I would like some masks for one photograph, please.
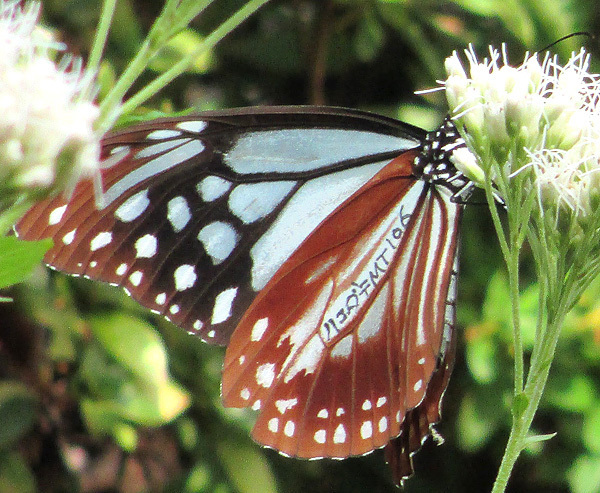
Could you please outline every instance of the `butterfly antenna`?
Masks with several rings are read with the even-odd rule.
[[[589,32],[585,31],[581,31],[577,32],[571,33],[560,38],[536,52],[536,54],[547,51],[551,48],[559,43],[576,36],[583,36],[587,37],[591,40],[596,40],[595,36]]]

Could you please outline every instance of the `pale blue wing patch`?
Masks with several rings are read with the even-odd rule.
[[[321,222],[390,161],[384,161],[325,175],[311,180],[302,185],[285,206],[269,228],[251,248],[250,253],[253,264],[251,274],[252,289],[258,291],[264,287],[283,263]]]
[[[284,200],[297,184],[297,182],[291,181],[274,181],[272,182],[262,182],[237,185],[231,192],[229,197],[228,204],[229,210],[245,224],[249,224],[266,217],[269,213],[273,212],[280,203]]]
[[[235,172],[240,174],[305,172],[329,166],[333,163],[361,159],[369,155],[375,155],[408,149],[415,146],[415,139],[363,131],[329,128],[321,128],[309,129],[296,129],[274,130],[252,132],[242,135],[224,156],[224,162]]]

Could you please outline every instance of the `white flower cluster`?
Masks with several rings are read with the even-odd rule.
[[[97,167],[99,156],[99,140],[93,129],[93,125],[99,113],[97,106],[83,97],[94,77],[83,72],[78,61],[65,57],[57,65],[52,59],[60,45],[52,40],[45,31],[36,25],[39,16],[40,4],[32,2],[23,5],[18,1],[0,0],[0,44],[2,51],[0,63],[0,188],[9,187],[14,190],[26,188],[46,188],[52,186],[58,177],[64,184],[83,174],[91,175]]]
[[[583,49],[572,56],[565,66],[561,66],[555,57],[547,56],[540,65],[536,55],[526,56],[523,64],[518,67],[508,66],[507,56],[490,47],[490,58],[479,62],[472,48],[465,53],[469,64],[469,77],[456,53],[446,60],[447,79],[444,84],[452,113],[471,150],[479,157],[478,164],[483,169],[463,169],[467,175],[480,177],[484,169],[493,181],[498,175],[498,171],[509,178],[530,169],[541,198],[569,208],[576,214],[587,214],[599,190],[600,130],[600,76],[588,73],[589,56]],[[497,162],[500,168],[494,169],[492,162]]]

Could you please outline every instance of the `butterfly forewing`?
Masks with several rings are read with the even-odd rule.
[[[267,110],[241,110],[151,122],[107,137],[103,143],[102,195],[95,194],[91,182],[80,183],[70,198],[58,197],[34,206],[17,226],[17,231],[24,239],[54,238],[54,245],[45,260],[56,269],[120,285],[145,306],[211,342],[225,344],[254,297],[315,227],[396,155],[417,145],[422,132],[384,118],[356,111],[312,108],[296,109],[276,108]]]
[[[461,207],[451,202],[449,194],[439,193],[424,182],[416,182],[409,175],[414,153],[408,152],[389,164],[322,223],[284,264],[259,295],[240,323],[227,350],[223,380],[223,394],[226,405],[241,407],[250,406],[261,411],[252,434],[259,442],[291,455],[309,458],[360,455],[382,446],[398,435],[407,412],[421,403],[448,339],[452,321],[447,308],[447,296],[456,247],[456,231]],[[439,227],[435,234],[428,234],[433,227]]]
[[[260,411],[252,434],[256,440],[285,454],[307,458],[360,456],[384,445],[397,483],[412,472],[411,458],[440,417],[440,403],[453,364],[453,332],[458,228],[461,206],[452,199],[467,182],[452,166],[448,155],[461,143],[451,123],[429,134],[405,124],[369,113],[332,108],[290,107],[235,110],[153,121],[108,136],[102,143],[103,168],[97,186],[82,181],[68,198],[56,197],[35,205],[15,227],[23,239],[54,238],[54,245],[44,259],[56,269],[121,286],[140,303],[208,341],[227,345],[222,388],[225,405]]]

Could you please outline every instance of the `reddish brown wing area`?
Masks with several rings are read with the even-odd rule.
[[[156,313],[163,314],[175,323],[213,343],[226,343],[234,327],[224,324],[216,330],[208,323],[215,297],[222,291],[206,280],[217,278],[217,268],[203,250],[197,236],[204,215],[198,214],[192,217],[192,212],[200,208],[205,213],[222,205],[217,201],[213,204],[203,204],[195,185],[205,176],[204,165],[213,159],[213,151],[208,142],[200,139],[193,133],[164,129],[158,124],[147,124],[107,137],[103,142],[102,151],[101,192],[95,193],[91,180],[80,182],[69,197],[60,196],[40,202],[31,208],[16,226],[17,234],[26,241],[49,237],[55,241],[44,260],[55,269],[75,275],[123,286],[132,297]],[[153,134],[161,136],[161,132],[173,132],[174,137],[154,139]],[[104,199],[102,208],[96,203]],[[184,275],[177,276],[179,267]],[[202,297],[206,303],[197,303]]]
[[[247,291],[237,297],[238,304],[231,319],[219,324],[211,324],[211,317],[217,296],[232,285],[246,285],[243,272],[230,281],[230,271],[237,269],[217,262],[210,256],[198,238],[199,232],[207,224],[226,215],[228,198],[223,197],[210,201],[204,201],[197,188],[218,160],[211,140],[191,131],[178,129],[178,125],[206,123],[196,119],[184,120],[176,119],[143,124],[109,136],[103,140],[102,151],[101,192],[95,193],[91,181],[80,182],[69,198],[62,196],[40,202],[30,209],[16,227],[19,237],[28,240],[51,237],[55,243],[45,256],[45,261],[54,268],[71,274],[122,286],[133,298],[156,313],[160,313],[176,324],[212,343],[226,344],[235,327],[234,315],[239,318],[249,303]],[[232,233],[237,226],[227,224]]]
[[[441,387],[430,382],[446,352],[453,319],[453,305],[448,309],[447,301],[456,248],[456,232],[460,208],[428,185],[409,176],[414,152],[407,152],[392,162],[326,219],[287,261],[254,301],[235,331],[226,354],[222,388],[225,405],[233,407],[250,407],[261,411],[252,434],[256,440],[287,455],[309,458],[360,455],[384,446],[408,427],[411,443],[416,430],[418,442],[429,433],[429,427],[414,428],[413,421],[421,421],[420,414],[438,406],[441,395],[427,400],[428,387]]]
[[[440,362],[439,366],[434,372],[428,385],[424,400],[416,407],[408,411],[402,425],[401,434],[389,442],[385,447],[385,458],[390,467],[395,483],[400,486],[404,481],[414,473],[412,457],[420,448],[427,437],[432,434],[432,427],[441,420],[441,401],[451,375],[454,361],[456,346],[456,337],[455,332],[451,330],[451,339],[448,348]]]

